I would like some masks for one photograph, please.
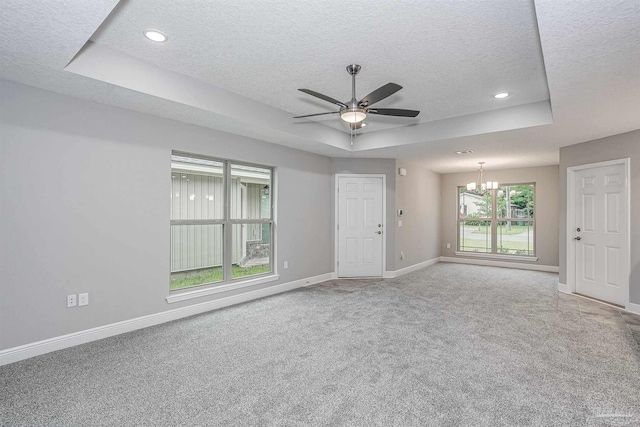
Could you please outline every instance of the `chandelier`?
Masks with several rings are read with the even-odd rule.
[[[489,190],[494,190],[498,188],[498,182],[492,181],[485,181],[483,165],[486,162],[479,162],[480,168],[478,175],[477,181],[469,183],[466,186],[467,190],[481,194]]]

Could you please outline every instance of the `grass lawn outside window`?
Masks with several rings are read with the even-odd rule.
[[[222,281],[223,272],[221,267],[214,267],[204,270],[199,270],[196,274],[185,275],[181,277],[172,278],[170,284],[170,290],[172,291],[197,286],[214,283]],[[239,278],[240,277],[252,276],[270,272],[270,266],[267,264],[248,267],[241,267],[236,264],[232,265],[233,273],[233,277]]]
[[[509,228],[503,224],[498,227],[498,233],[502,235],[516,235],[528,232],[531,227],[517,225],[513,225]],[[490,227],[483,226],[481,227],[479,226],[477,230],[472,233],[475,234],[486,234],[491,232]]]

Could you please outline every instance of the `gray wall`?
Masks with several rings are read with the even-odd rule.
[[[561,148],[560,153],[560,190],[561,200],[559,217],[560,217],[559,243],[560,249],[560,283],[566,283],[567,264],[566,230],[567,168],[580,165],[624,158],[630,158],[631,170],[630,189],[631,193],[630,208],[632,215],[630,233],[631,242],[630,261],[631,272],[630,281],[630,302],[640,304],[640,225],[633,214],[640,211],[640,168],[635,167],[640,163],[640,130]]]
[[[440,174],[428,170],[411,160],[335,158],[332,161],[332,173],[373,174],[386,174],[387,200],[386,212],[387,218],[386,241],[387,246],[386,271],[394,271],[438,257],[440,249]],[[398,227],[397,208],[404,208],[403,227]],[[398,175],[398,167],[405,167],[408,171],[407,176],[402,177]],[[400,259],[400,251],[405,252],[405,260]],[[334,199],[332,199],[332,212],[335,212]],[[331,227],[335,237],[335,223]],[[334,223],[336,215],[332,215],[332,220]],[[335,180],[332,184],[335,192]]]
[[[343,158],[333,158],[331,161],[332,174],[381,174],[386,174],[386,199],[387,203],[386,212],[387,219],[386,242],[386,271],[392,271],[396,269],[395,262],[395,240],[396,231],[393,225],[393,220],[395,216],[395,198],[396,176],[396,159],[365,159]],[[331,207],[332,235],[335,239],[336,224],[335,226],[335,175],[332,177],[332,194]],[[332,247],[332,255],[336,249]]]
[[[0,80],[0,246],[0,350],[52,337],[240,293],[235,291],[169,305],[164,298],[168,295],[170,266],[169,199],[166,194],[171,185],[170,158],[172,150],[256,163],[276,167],[277,233],[277,255],[279,280],[261,288],[334,271],[334,173],[384,173],[387,177],[387,271],[399,270],[442,255],[454,256],[456,232],[456,187],[476,178],[476,173],[438,175],[410,160],[329,158],[216,131],[65,96]],[[537,189],[537,215],[539,264],[558,265],[558,166],[497,171],[489,171],[489,176],[501,182],[537,182]],[[66,309],[66,294],[90,292],[89,307]],[[403,227],[397,228],[396,208],[404,209]],[[397,167],[406,167],[407,177],[397,176]],[[285,260],[290,264],[287,270],[280,268]],[[452,242],[452,249],[446,250],[446,242]]]
[[[172,149],[215,157],[242,160],[276,167],[278,262],[289,261],[289,269],[278,268],[281,280],[270,285],[333,272],[331,235],[332,215],[327,211],[333,201],[331,160],[325,157],[241,137],[61,95],[0,80],[0,195],[2,218],[0,227],[0,350],[48,338],[231,295],[227,293],[171,304],[166,303],[169,286],[170,254],[169,212],[170,158]],[[66,309],[66,294],[90,292],[90,306]]]
[[[404,167],[407,171],[407,176],[396,176],[396,209],[403,209],[403,215],[401,219],[394,214],[393,220],[396,226],[395,260],[397,270],[440,256],[441,238],[441,175],[422,167],[419,163],[409,160],[403,159],[397,161],[397,167]],[[397,227],[397,223],[399,219],[403,222],[403,227]],[[406,258],[402,261],[400,251],[404,252]]]
[[[558,166],[536,167],[486,171],[486,179],[504,184],[528,183],[536,182],[536,212],[536,254],[538,258],[537,265],[559,266],[559,244],[558,240],[559,214],[559,170]],[[465,185],[469,182],[476,181],[478,173],[476,171],[465,173],[442,174],[442,232],[441,255],[448,257],[456,257],[455,252],[457,245],[457,212],[458,208],[457,187]],[[451,249],[446,248],[447,243],[451,243]]]

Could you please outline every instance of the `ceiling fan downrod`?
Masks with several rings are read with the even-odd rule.
[[[356,97],[356,76],[361,69],[361,66],[357,64],[351,64],[346,67],[347,71],[352,77],[352,97],[346,108],[343,107],[340,111],[341,118],[348,123],[353,124],[360,123],[366,118],[367,112],[364,108],[360,106]]]
[[[351,106],[353,107],[357,106],[356,93],[356,89],[355,76],[360,72],[361,68],[361,66],[356,64],[353,64],[346,67],[346,68],[348,72],[352,77],[352,93]]]

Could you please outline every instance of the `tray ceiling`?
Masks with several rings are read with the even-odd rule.
[[[487,168],[528,166],[558,163],[558,147],[640,128],[640,9],[640,3],[630,0],[596,0],[588,2],[558,2],[551,0],[424,2],[377,1],[364,4],[331,0],[313,3],[278,0],[263,2],[230,2],[146,0],[97,0],[90,3],[6,0],[3,4],[0,32],[0,77],[53,91],[335,157],[409,157],[422,159],[425,166],[440,172],[475,170],[478,159],[487,161]],[[344,67],[352,62],[364,66],[356,81],[358,98],[391,81],[405,88],[375,106],[422,110],[417,119],[372,117],[351,146],[347,128],[335,115],[315,121],[295,120],[291,116],[332,110],[334,106],[296,91],[304,87],[344,100],[350,97],[350,79]],[[170,37],[166,43],[152,43],[141,34],[146,28],[158,28]],[[455,150],[475,150],[473,156],[456,156]],[[506,90],[511,96],[498,101],[492,95]]]

